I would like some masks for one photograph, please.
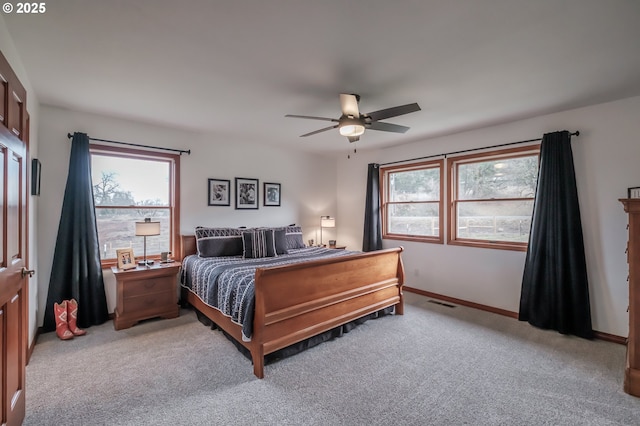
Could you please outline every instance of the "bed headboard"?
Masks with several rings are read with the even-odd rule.
[[[195,235],[192,234],[188,235],[180,235],[180,251],[179,253],[181,262],[186,256],[197,253],[197,249]]]

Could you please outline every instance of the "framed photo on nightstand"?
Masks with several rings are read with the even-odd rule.
[[[116,249],[117,263],[119,269],[132,269],[137,267],[137,266],[132,248],[124,248],[120,249]]]
[[[628,188],[628,198],[631,199],[636,199],[640,198],[640,187],[630,187],[632,188]]]

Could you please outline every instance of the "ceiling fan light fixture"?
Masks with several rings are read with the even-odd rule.
[[[345,136],[350,137],[359,136],[363,134],[365,130],[364,126],[360,124],[348,124],[340,126],[339,131],[342,136]]]

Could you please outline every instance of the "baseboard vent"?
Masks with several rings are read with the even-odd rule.
[[[429,299],[428,302],[451,308],[455,308],[456,306],[454,305],[439,301],[431,299]]]

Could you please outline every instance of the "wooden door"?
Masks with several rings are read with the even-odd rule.
[[[28,334],[28,291],[27,278],[24,274],[25,267],[27,228],[26,144],[4,126],[0,126],[0,199],[2,203],[0,210],[0,326],[2,336],[0,343],[0,360],[2,401],[1,424],[21,425],[25,414],[25,374]]]

